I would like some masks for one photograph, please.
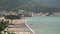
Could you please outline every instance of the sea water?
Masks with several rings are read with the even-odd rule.
[[[27,20],[27,23],[29,26],[30,27],[34,30],[35,34],[60,34],[60,16],[42,16],[38,17],[32,17]]]

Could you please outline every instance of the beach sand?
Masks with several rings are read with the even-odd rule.
[[[25,20],[29,17],[23,17],[25,18],[17,19],[13,20],[12,23],[14,25],[10,25],[3,31],[11,32],[15,32],[16,34],[21,33],[27,34],[31,34],[31,32],[27,26],[25,24]]]

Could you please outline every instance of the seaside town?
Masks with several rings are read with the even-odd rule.
[[[30,17],[43,16],[49,16],[47,15],[52,16],[60,16],[60,12],[54,12],[53,14],[49,15],[49,13],[45,13],[39,12],[41,13],[30,12],[22,10],[17,11],[13,12],[14,11],[9,11],[3,10],[5,11],[1,11],[0,14],[0,24],[4,25],[5,26],[1,26],[0,27],[1,33],[4,34],[33,34],[32,30],[29,28],[25,22],[27,18],[28,19]],[[1,29],[1,27],[2,27],[4,28]]]
[[[60,34],[60,0],[0,0],[0,34]]]

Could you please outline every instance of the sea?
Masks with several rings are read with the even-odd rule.
[[[31,17],[26,20],[28,21],[26,21],[29,26],[30,27],[34,30],[35,34],[60,34],[60,16],[40,16],[38,17]]]

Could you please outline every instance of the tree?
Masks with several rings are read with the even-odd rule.
[[[2,31],[8,26],[9,22],[9,19],[8,21],[3,19],[2,20],[0,24],[0,31]]]

